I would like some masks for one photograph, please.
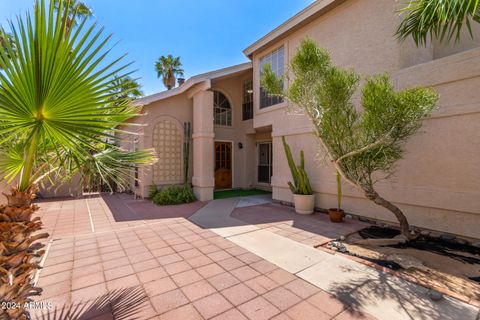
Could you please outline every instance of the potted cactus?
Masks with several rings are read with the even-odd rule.
[[[341,208],[342,192],[341,177],[340,173],[337,171],[336,175],[337,187],[337,208],[332,208],[328,209],[328,212],[331,222],[338,223],[343,221],[344,214],[344,210],[342,209]]]
[[[304,156],[303,149],[300,153],[300,164],[296,165],[293,159],[290,147],[286,142],[285,137],[282,137],[282,140],[287,159],[291,172],[293,178],[293,182],[287,182],[293,194],[294,199],[295,211],[300,214],[310,214],[314,212],[315,197],[307,174],[304,168]]]

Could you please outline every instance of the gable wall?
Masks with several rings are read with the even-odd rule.
[[[307,36],[315,40],[330,52],[334,63],[347,67],[352,67],[363,76],[389,71],[398,89],[415,85],[433,86],[440,94],[439,109],[435,111],[434,116],[426,120],[420,132],[407,143],[405,159],[399,161],[397,175],[390,181],[380,181],[377,186],[379,192],[386,198],[392,200],[404,210],[413,225],[476,238],[480,238],[478,227],[480,223],[480,173],[477,162],[480,157],[480,93],[477,89],[480,84],[480,49],[468,50],[479,46],[472,41],[453,47],[430,44],[425,48],[416,48],[411,40],[400,44],[393,36],[399,19],[395,12],[397,4],[394,0],[353,0],[345,2],[290,36],[253,55],[255,102],[254,128],[272,126],[274,169],[272,181],[274,199],[292,202],[292,196],[286,183],[291,179],[280,138],[285,135],[296,157],[301,150],[305,150],[307,169],[317,196],[316,205],[320,208],[334,207],[336,203],[336,186],[334,170],[322,158],[308,118],[287,108],[287,103],[259,110],[259,58],[283,44],[287,61],[293,56],[300,41]],[[376,219],[395,222],[394,218],[389,212],[365,199],[361,193],[348,186],[344,186],[344,208],[347,212]]]

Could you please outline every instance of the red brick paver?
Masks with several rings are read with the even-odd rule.
[[[368,319],[368,315],[355,313],[338,300],[316,287],[208,230],[203,229],[184,219],[204,204],[197,204],[165,212],[146,202],[129,200],[122,194],[95,198],[41,203],[41,214],[47,230],[52,233],[44,268],[40,275],[39,285],[45,290],[38,300],[52,303],[54,308],[34,311],[34,319],[41,319],[40,313],[54,313],[77,306],[82,306],[79,318],[92,319],[160,319],[164,320],[213,319],[253,320],[258,319]],[[63,218],[62,213],[73,219],[72,223]],[[134,213],[139,213],[136,221]],[[91,229],[90,220],[94,223]]]

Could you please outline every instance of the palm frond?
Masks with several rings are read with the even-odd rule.
[[[104,36],[103,28],[97,28],[95,23],[89,24],[85,16],[75,29],[67,28],[71,10],[68,2],[59,1],[56,10],[54,0],[50,0],[50,5],[45,4],[47,0],[38,0],[35,5],[33,14],[18,18],[17,23],[9,22],[13,40],[0,47],[0,56],[4,69],[0,76],[0,146],[15,138],[19,144],[24,146],[25,162],[21,171],[21,188],[32,182],[31,178],[40,156],[54,154],[60,157],[68,154],[72,161],[79,164],[92,160],[95,149],[94,144],[104,143],[118,132],[117,126],[126,120],[137,115],[138,108],[131,107],[128,100],[112,103],[115,95],[128,94],[122,87],[112,94],[111,89],[115,84],[115,74],[129,75],[124,71],[130,64],[122,64],[123,57],[111,60],[108,47],[110,36]],[[16,54],[13,58],[9,58],[14,49]]]
[[[441,41],[445,40],[450,41],[455,37],[455,41],[459,41],[461,35],[461,31],[465,26],[472,37],[471,21],[480,22],[480,11],[479,0],[411,0],[407,6],[399,11],[403,16],[403,20],[397,29],[396,35],[399,39],[404,40],[411,35],[417,45],[425,45],[428,39],[436,38]]]

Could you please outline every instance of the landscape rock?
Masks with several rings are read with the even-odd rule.
[[[330,245],[334,248],[338,249],[336,250],[342,253],[347,253],[348,251],[346,247],[341,243],[337,241],[332,241]]]
[[[447,241],[454,241],[456,238],[456,236],[447,234],[443,234],[438,237],[442,240]]]
[[[428,293],[429,298],[434,301],[438,301],[443,299],[443,294],[439,292],[434,290],[430,290]]]

